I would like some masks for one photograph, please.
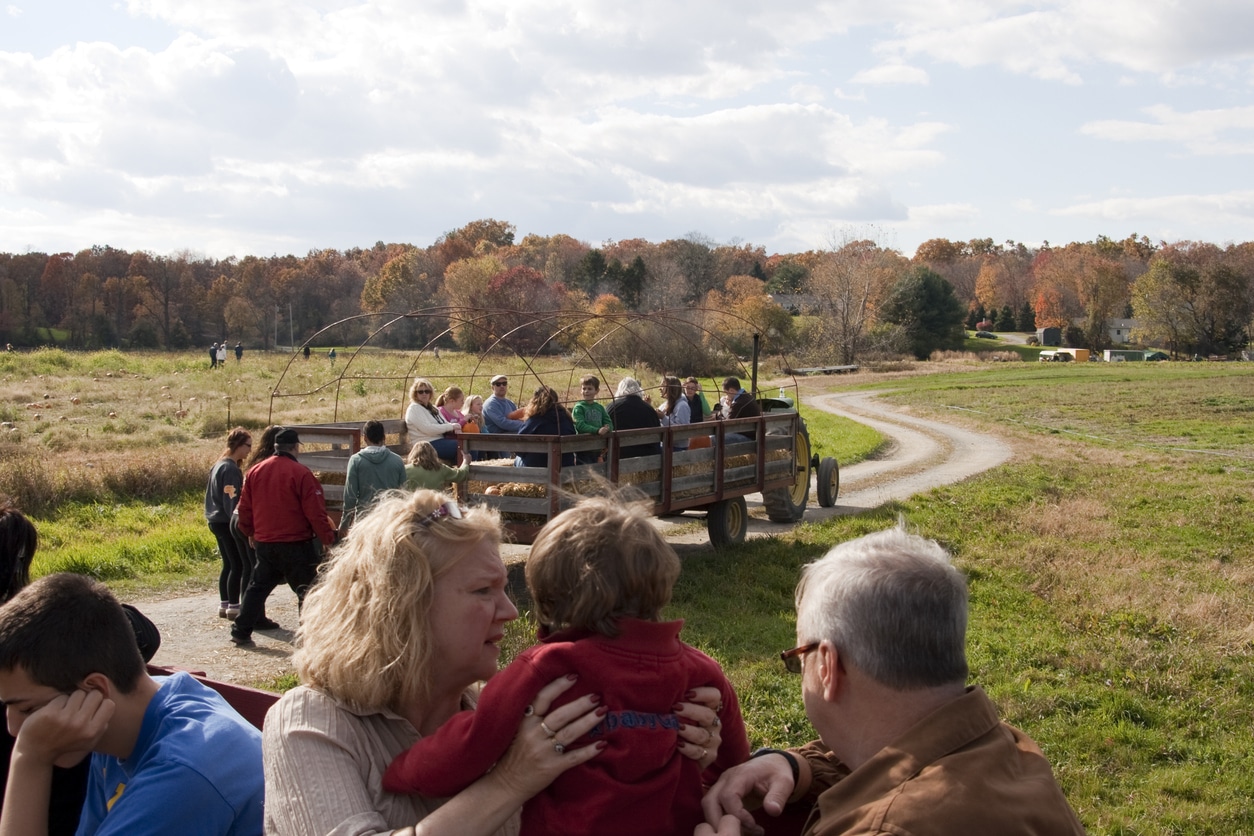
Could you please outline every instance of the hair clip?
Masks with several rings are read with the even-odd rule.
[[[418,524],[425,527],[445,517],[449,517],[459,520],[463,518],[462,508],[453,500],[447,500],[432,512],[420,520]]]

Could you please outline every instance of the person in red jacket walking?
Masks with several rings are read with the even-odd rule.
[[[322,488],[310,470],[297,460],[300,444],[298,432],[290,428],[282,428],[275,434],[275,454],[254,467],[245,481],[238,508],[240,531],[255,543],[257,562],[231,632],[231,641],[239,647],[254,646],[251,635],[258,619],[262,617],[266,600],[275,587],[285,578],[300,602],[315,579],[321,557],[314,538],[329,546],[338,541],[338,535],[327,514]]]

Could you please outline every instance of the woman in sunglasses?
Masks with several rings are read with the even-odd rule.
[[[440,459],[455,464],[460,464],[459,449],[456,438],[459,425],[447,422],[433,401],[434,393],[432,382],[423,378],[416,378],[410,388],[411,403],[408,407],[405,416],[408,435],[408,444],[412,445],[424,441],[431,443]]]
[[[476,684],[495,675],[506,625],[519,614],[506,593],[507,573],[499,554],[500,522],[496,512],[486,508],[462,509],[444,494],[421,489],[411,494],[392,493],[380,501],[339,546],[305,600],[294,663],[302,686],[287,692],[267,715],[264,731],[267,834],[455,832],[461,834],[517,834],[521,805],[566,770],[598,756],[598,746],[573,744],[602,719],[596,693],[555,708],[551,706],[575,681],[564,676],[537,691],[520,720],[516,738],[491,771],[449,800],[386,793],[381,785],[385,769],[395,757],[476,701]],[[700,724],[688,728],[697,758],[702,740],[718,737],[717,714],[704,705],[690,704],[682,714]],[[555,748],[549,730],[572,745]]]

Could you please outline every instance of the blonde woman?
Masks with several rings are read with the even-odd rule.
[[[409,390],[411,402],[406,411],[405,418],[408,435],[408,441],[411,445],[420,441],[430,442],[441,459],[448,461],[458,461],[459,449],[456,439],[458,425],[447,422],[433,402],[434,392],[432,383],[424,378],[416,378]]]
[[[382,789],[382,776],[392,759],[477,700],[472,685],[495,674],[505,625],[519,615],[506,593],[507,573],[499,554],[500,522],[495,511],[479,508],[464,511],[443,494],[422,489],[411,494],[390,493],[351,530],[306,598],[293,662],[302,685],[286,693],[267,715],[263,743],[266,780],[266,833],[279,836],[350,832],[355,834],[402,833],[517,834],[520,806],[562,772],[597,755],[595,745],[557,749],[541,724],[570,744],[601,721],[594,694],[549,711],[555,698],[575,683],[564,676],[534,694],[527,716],[520,717],[517,738],[492,771],[449,800],[389,794]]]

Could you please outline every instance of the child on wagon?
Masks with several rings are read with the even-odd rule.
[[[394,760],[383,781],[386,791],[451,796],[483,775],[505,753],[537,688],[564,674],[578,674],[578,682],[562,696],[562,702],[597,693],[606,712],[601,723],[579,741],[553,741],[557,753],[569,746],[602,743],[604,750],[593,760],[568,770],[522,808],[522,833],[689,834],[703,819],[700,803],[704,782],[712,782],[724,769],[748,759],[748,743],[735,692],[714,660],[679,640],[681,622],[660,620],[680,570],[678,557],[640,508],[610,497],[586,499],[554,519],[538,536],[527,561],[526,576],[540,627],[540,643],[525,651],[485,685],[475,711],[463,711]],[[720,691],[721,744],[712,763],[695,761],[678,752],[678,732],[684,721],[673,712],[690,690],[711,685]]]

